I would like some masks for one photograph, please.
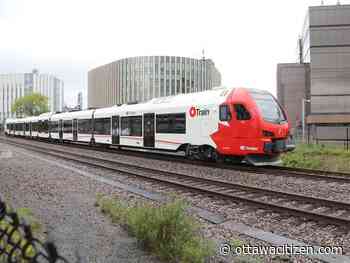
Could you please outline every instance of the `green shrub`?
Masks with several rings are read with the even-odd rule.
[[[350,151],[347,151],[338,146],[330,145],[298,144],[295,150],[286,154],[282,155],[282,160],[284,165],[290,167],[300,168],[317,169],[322,170],[337,171],[350,172]]]
[[[139,243],[149,250],[157,254],[162,259],[166,261],[189,263],[196,263],[204,262],[206,258],[214,254],[213,245],[201,237],[199,231],[199,225],[195,223],[194,219],[188,216],[185,211],[186,205],[181,201],[176,201],[156,207],[145,204],[139,204],[129,208],[120,201],[98,196],[97,203],[102,211],[110,216],[114,222],[118,222],[127,226],[130,233],[136,237]]]

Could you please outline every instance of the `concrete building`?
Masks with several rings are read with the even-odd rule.
[[[21,97],[29,94],[33,92],[36,92],[48,97],[48,106],[50,111],[62,111],[63,107],[64,93],[64,86],[63,81],[52,75],[46,74],[39,74],[38,70],[33,70],[32,73],[20,73],[4,74],[0,74],[0,123],[4,122],[6,118],[12,118],[17,116],[11,112],[11,107],[15,100]]]
[[[305,81],[305,97],[311,101],[306,106],[306,122],[311,128],[311,132],[313,136],[322,140],[331,139],[337,139],[346,138],[350,121],[350,5],[333,5],[329,6],[317,6],[309,7],[304,23],[299,44],[300,53],[299,58],[299,63],[309,63],[310,72],[309,80],[310,86]],[[288,112],[295,112],[301,117],[301,110],[300,103],[296,104],[284,105]],[[289,96],[295,94],[291,91],[290,93],[284,93],[284,97]],[[277,90],[283,90],[281,83],[278,83]],[[281,92],[276,92],[280,94],[279,98],[283,103],[283,96]],[[301,78],[300,83],[304,82]],[[280,75],[277,79],[281,79]]]
[[[282,63],[277,65],[277,97],[279,101],[283,106],[286,109],[289,120],[292,126],[294,132],[295,128],[301,127],[302,116],[301,115],[302,103],[302,99],[309,97],[310,81],[310,67],[309,63]]]
[[[88,107],[103,107],[137,101],[138,102],[146,101],[152,98],[174,95],[180,93],[186,93],[207,90],[212,88],[221,84],[221,76],[219,72],[216,68],[213,61],[209,59],[199,59],[170,56],[142,56],[122,59],[100,67],[90,70],[88,74]]]
[[[333,6],[328,6],[310,7],[305,23],[302,37],[303,41],[303,57],[306,62],[310,61],[311,72],[310,73],[310,83],[311,81],[310,93],[311,105],[310,114],[307,119],[309,124],[322,122],[326,121],[327,123],[338,122],[340,116],[347,116],[350,123],[350,5],[337,5]]]

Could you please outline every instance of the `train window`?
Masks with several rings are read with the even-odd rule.
[[[230,121],[232,117],[231,114],[230,110],[228,105],[220,105],[220,115],[219,117],[220,121]]]
[[[265,93],[261,93],[251,92],[251,95],[255,101],[261,113],[263,118],[267,121],[269,121],[275,123],[279,123],[286,122],[286,117],[283,110],[282,109],[279,104],[276,100],[271,94]]]
[[[37,122],[32,122],[32,131],[37,131]]]
[[[72,133],[72,120],[67,120],[63,121],[63,132],[66,133]]]
[[[186,132],[186,114],[184,113],[176,113],[174,114],[159,114],[157,115],[156,124],[156,132],[159,133],[166,133],[185,134]]]
[[[237,120],[247,120],[251,119],[251,116],[247,109],[243,106],[245,105],[239,104],[234,104],[234,108],[236,113],[236,116]]]
[[[58,133],[59,131],[59,122],[57,121],[50,121],[50,132],[53,133]]]
[[[79,119],[78,122],[78,133],[83,134],[87,134],[91,133],[92,124],[92,120],[90,119]]]
[[[124,136],[136,136],[141,137],[142,135],[142,116],[131,116],[129,117],[122,117],[121,120],[121,135]]]
[[[48,120],[44,120],[46,121],[42,121],[42,128],[41,132],[46,133],[50,132],[49,131],[49,124]]]
[[[111,118],[99,118],[94,120],[95,130],[95,134],[106,135],[110,135],[111,133]]]

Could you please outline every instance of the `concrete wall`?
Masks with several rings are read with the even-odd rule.
[[[350,114],[350,5],[337,5],[333,6],[309,7],[309,14],[310,48],[311,60],[311,114]]]
[[[283,63],[277,65],[277,97],[279,101],[282,105],[286,111],[290,122],[293,128],[301,125],[302,115],[301,108],[302,110],[302,99],[308,97],[307,93],[309,85],[309,64],[289,63]]]

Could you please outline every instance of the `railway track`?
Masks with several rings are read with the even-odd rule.
[[[71,161],[94,167],[108,170],[129,176],[134,176],[173,187],[180,188],[186,191],[199,193],[235,202],[242,202],[257,208],[274,211],[281,214],[285,214],[323,223],[335,225],[343,227],[350,227],[350,203],[345,203],[340,201],[336,201],[289,193],[263,188],[259,188],[220,180],[196,177],[191,175],[183,174],[143,167],[109,159],[104,159],[71,152],[28,144],[16,142],[12,140],[3,140],[7,143],[29,150]]]
[[[76,148],[91,150],[102,152],[126,155],[164,161],[170,161],[193,165],[197,165],[234,171],[239,171],[257,174],[265,174],[277,176],[291,177],[329,182],[350,183],[350,174],[346,173],[316,170],[275,166],[260,167],[241,164],[237,165],[228,163],[219,164],[212,162],[196,160],[190,160],[186,159],[182,156],[172,155],[155,152],[146,152],[124,149],[119,149],[115,147],[107,147],[104,145],[99,145],[93,148],[86,144],[68,143],[65,146]],[[26,138],[15,138],[17,139],[26,141]]]

